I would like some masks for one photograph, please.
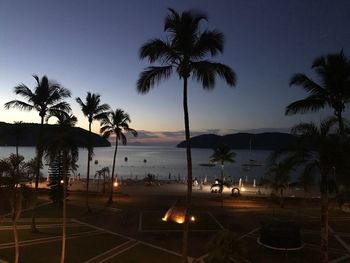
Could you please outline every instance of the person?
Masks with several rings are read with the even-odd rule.
[[[195,176],[193,185],[196,187],[198,186],[198,182],[196,177]]]

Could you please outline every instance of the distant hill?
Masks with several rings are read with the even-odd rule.
[[[251,143],[252,150],[275,150],[280,149],[284,147],[289,144],[294,142],[296,138],[292,135],[287,133],[272,132],[270,133],[262,133],[258,134],[242,133],[231,134],[222,136],[213,134],[207,134],[196,136],[191,138],[191,148],[215,148],[219,145],[226,145],[232,149],[250,149],[250,139]],[[186,147],[185,141],[183,141],[176,146],[182,149]]]
[[[36,146],[37,142],[38,135],[40,127],[40,124],[26,123],[22,123],[22,132],[19,138],[18,142],[20,146]],[[0,146],[16,146],[16,141],[14,124],[0,122]],[[82,147],[85,140],[86,142],[89,135],[88,131],[78,127],[74,127],[72,133],[74,138],[77,138],[77,142],[78,146]],[[92,133],[92,142],[94,147],[107,147],[111,145],[109,141],[98,134]],[[53,125],[45,124],[45,135],[48,140],[51,136],[55,137],[58,133],[58,125]]]

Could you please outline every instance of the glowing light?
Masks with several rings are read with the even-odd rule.
[[[165,221],[167,221],[167,217],[163,217],[162,220],[163,221],[167,222]]]
[[[241,187],[240,191],[244,192],[246,189],[243,187]]]
[[[59,182],[62,184],[65,182],[62,180]]]
[[[114,187],[117,187],[118,186],[118,182],[116,180],[113,184]]]
[[[193,221],[195,221],[195,217],[193,216],[191,216],[190,220]]]
[[[175,219],[175,222],[179,224],[185,223],[184,222],[184,218],[180,217],[179,217]]]

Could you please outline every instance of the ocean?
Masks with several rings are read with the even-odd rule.
[[[115,171],[119,178],[143,179],[149,173],[155,174],[158,179],[181,179],[185,178],[187,174],[185,149],[173,147],[155,146],[119,146],[118,149]],[[253,182],[254,178],[258,181],[265,174],[266,166],[266,162],[272,151],[251,150],[233,150],[236,154],[235,163],[225,163],[224,172],[226,178],[238,181],[241,177],[243,181]],[[203,179],[207,176],[208,182],[220,177],[220,164],[213,167],[201,166],[202,163],[208,163],[213,152],[213,149],[192,149],[193,177],[199,180]],[[94,148],[94,155],[90,165],[90,177],[93,178],[97,170],[107,166],[112,170],[114,146],[110,147],[102,147]],[[78,169],[75,173],[80,174],[81,178],[86,178],[87,158],[87,149],[79,149]],[[35,147],[19,147],[19,154],[23,155],[27,161],[35,156]],[[11,153],[15,153],[15,147],[0,147],[0,159],[8,157]],[[248,169],[241,165],[251,159],[257,160],[263,165],[252,167]],[[43,170],[43,172],[46,177],[48,168],[46,164]]]

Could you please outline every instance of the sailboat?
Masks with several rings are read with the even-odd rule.
[[[241,164],[244,167],[248,170],[251,168],[249,167],[259,166],[263,166],[263,165],[260,161],[252,159],[249,159],[249,160]],[[250,138],[250,155],[251,157],[252,143],[252,138]]]

